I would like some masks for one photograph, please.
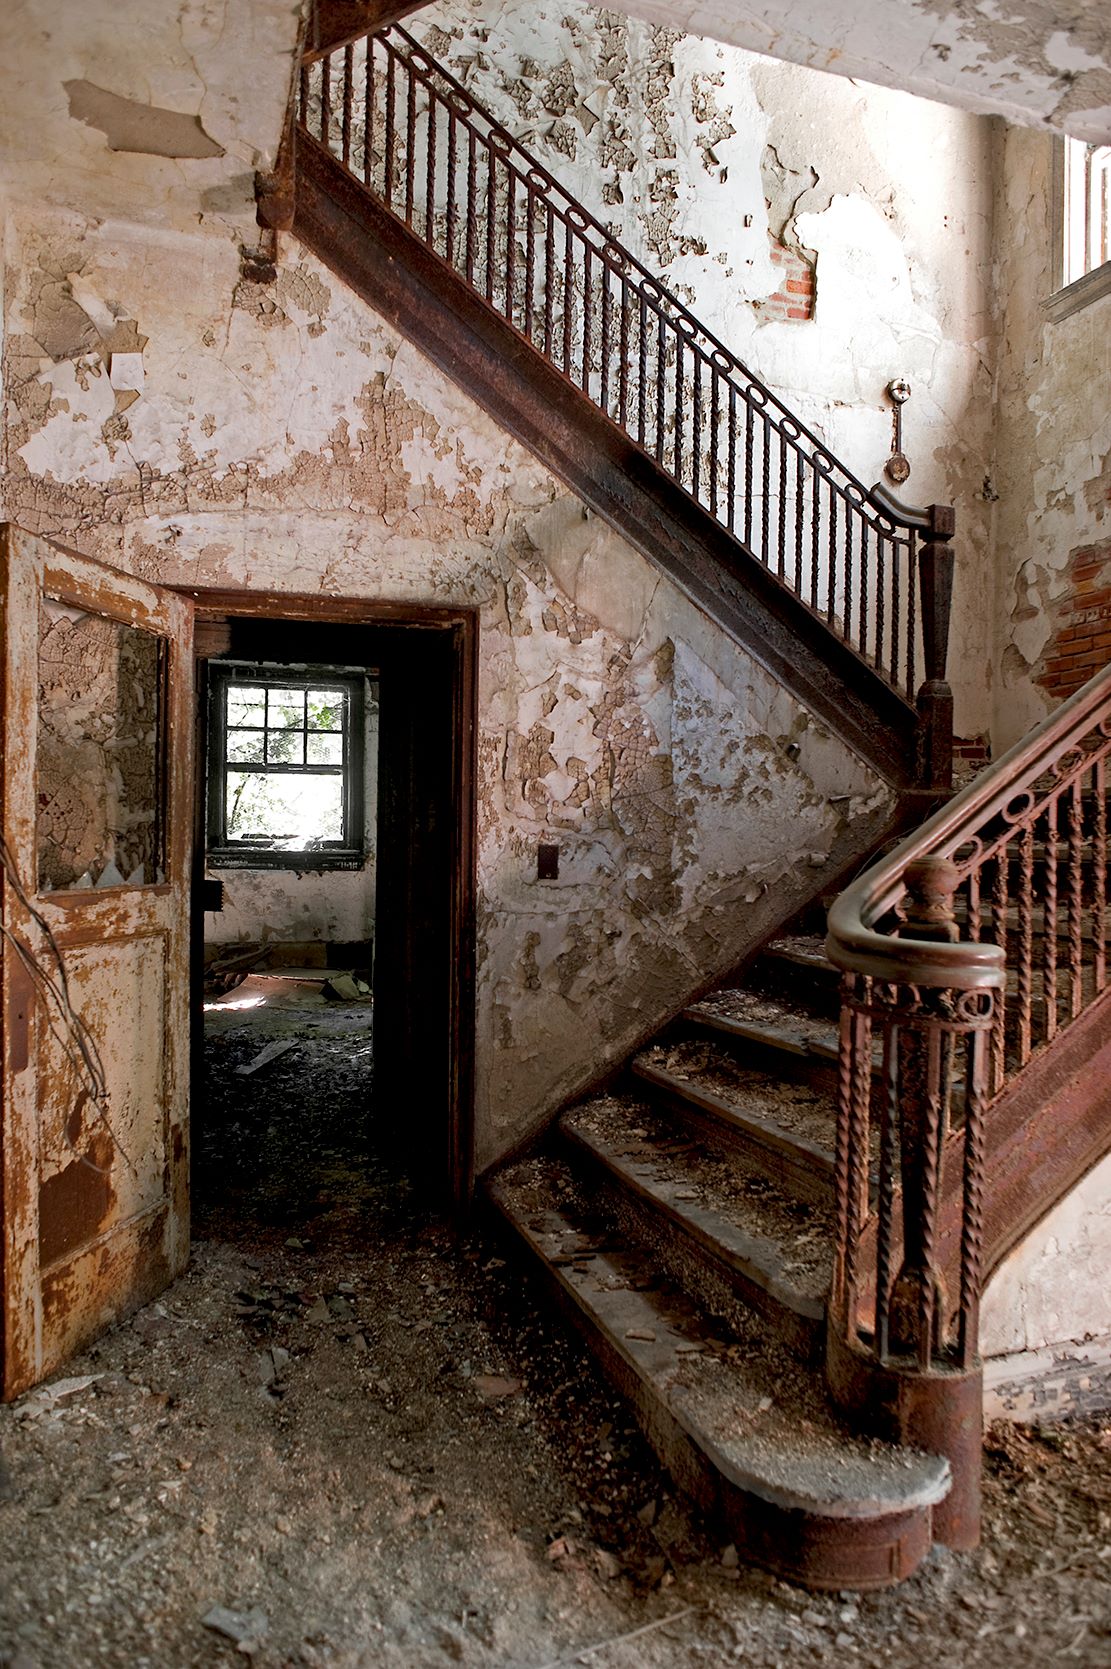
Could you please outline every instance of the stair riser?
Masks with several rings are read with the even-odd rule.
[[[820,1205],[829,1205],[833,1191],[833,1155],[821,1157],[782,1142],[773,1135],[727,1122],[710,1111],[696,1106],[682,1095],[652,1087],[652,1095],[656,1103],[678,1117],[696,1136],[711,1141],[715,1147],[733,1152],[747,1168],[757,1171],[775,1185],[783,1194]]]
[[[620,1184],[586,1147],[565,1135],[565,1139],[587,1166],[598,1188],[599,1202],[625,1235],[650,1251],[654,1265],[728,1328],[744,1333],[754,1313],[762,1319],[773,1334],[806,1363],[816,1365],[823,1359],[824,1316],[817,1305],[813,1314],[802,1314],[790,1308],[749,1273],[718,1255],[712,1247],[697,1240],[682,1220],[659,1209],[657,1202]]]
[[[836,1019],[840,1011],[840,976],[835,968],[807,967],[789,959],[770,954],[760,958],[754,967],[748,982],[753,989],[791,1000],[803,1001],[823,1018]]]

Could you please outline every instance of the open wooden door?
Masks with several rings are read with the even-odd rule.
[[[192,605],[184,599],[8,527],[0,529],[0,633],[2,637],[2,1027],[3,1034],[2,1219],[2,1395],[7,1400],[45,1376],[107,1323],[153,1296],[183,1268],[188,1254],[188,910],[192,808],[193,713]]]

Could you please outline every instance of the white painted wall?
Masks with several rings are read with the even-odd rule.
[[[998,1268],[984,1293],[981,1312],[981,1351],[990,1358],[1111,1334],[1111,1156],[1095,1167],[1064,1201],[1052,1210]]]
[[[242,280],[237,244],[190,230],[162,232],[37,211],[7,218],[9,414],[4,510],[13,519],[149,578],[176,584],[364,597],[477,608],[480,620],[477,1120],[479,1165],[489,1163],[707,981],[732,966],[791,905],[866,846],[889,812],[890,796],[869,770],[662,578],[320,265],[291,243],[272,287]],[[119,412],[104,374],[99,318],[126,319],[144,339],[144,392]],[[536,882],[536,845],[554,837],[562,847],[559,882]],[[77,277],[78,304],[54,277],[62,266]]]
[[[996,643],[993,729],[998,749],[1012,744],[1056,704],[1045,679],[1056,633],[1067,624],[1076,590],[1069,568],[1081,552],[1092,553],[1104,572],[1091,583],[1087,604],[1111,612],[1111,293],[1054,324],[1043,308],[1055,285],[1050,213],[1055,147],[1047,136],[1014,129],[1000,136],[1001,192],[997,224],[997,246],[1000,350],[998,396],[998,523],[995,547]]]
[[[1103,0],[1081,0],[1065,9],[1049,0],[1009,0],[1005,7],[959,0],[871,0],[867,7],[850,0],[713,0],[614,0],[615,9],[666,27],[717,38],[750,50],[849,77],[891,86],[978,112],[1002,114],[1011,123],[1061,130],[1100,144],[1111,140],[1111,43]]]

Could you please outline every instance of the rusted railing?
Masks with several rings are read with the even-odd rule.
[[[1111,744],[1111,673],[1108,668],[838,898],[829,915],[828,955],[844,971],[836,1173],[838,1228],[829,1325],[835,1340],[882,1371],[957,1377],[976,1371],[983,1229],[984,1151],[993,1105],[1042,1051],[1104,996],[1107,986],[1107,765]],[[939,1235],[939,1212],[955,1194],[959,1205],[959,1254],[947,1280]]]
[[[882,492],[866,489],[771,392],[406,33],[396,26],[303,66],[298,109],[300,131],[325,146],[342,165],[449,265],[673,479],[894,686],[912,700],[923,675],[935,684],[944,676],[944,635],[933,618],[939,596],[947,622],[951,511],[911,512]],[[926,768],[926,780],[939,782],[945,759]],[[940,644],[940,671],[930,643]]]

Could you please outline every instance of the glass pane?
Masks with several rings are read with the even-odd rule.
[[[325,764],[341,766],[343,762],[343,739],[341,734],[310,734],[307,743],[307,764]]]
[[[268,763],[293,764],[303,764],[304,733],[300,730],[269,730],[266,736],[266,755]]]
[[[265,691],[260,687],[229,684],[227,692],[227,722],[229,726],[242,726],[262,728],[265,724]]]
[[[269,693],[268,726],[275,728],[301,728],[304,723],[304,692],[300,690],[271,689]]]
[[[227,738],[227,757],[230,761],[263,763],[265,758],[265,733],[261,730],[230,731]]]
[[[152,633],[44,598],[39,630],[36,788],[37,794],[37,864],[39,889],[153,882],[162,876],[162,765],[160,741],[161,640]]]
[[[342,777],[293,774],[273,775],[227,770],[227,832],[229,841],[244,842],[266,849],[312,850],[327,842],[338,843],[343,839],[342,808]]]
[[[330,731],[339,731],[343,729],[346,700],[346,692],[341,689],[308,689],[307,696],[308,726],[311,730]]]

